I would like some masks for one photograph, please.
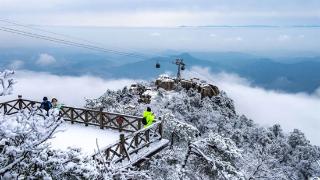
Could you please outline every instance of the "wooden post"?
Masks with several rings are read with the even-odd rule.
[[[119,127],[119,132],[122,132],[123,127],[122,129],[122,123],[118,123],[117,121],[117,123]]]
[[[159,129],[158,130],[160,135],[160,139],[162,139],[163,133],[163,126],[162,121],[159,125]]]
[[[125,147],[125,136],[124,134],[120,134],[120,153],[123,157],[124,160],[125,156],[130,162],[130,158],[126,148]]]
[[[2,106],[4,106],[4,116],[7,112],[7,104],[6,103]]]
[[[170,149],[174,148],[173,147],[174,141],[174,132],[171,133],[171,138]]]
[[[18,95],[18,100],[19,110],[22,110],[22,95]]]
[[[72,108],[70,108],[71,114],[71,124],[74,124],[74,109]]]
[[[139,134],[137,134],[134,136],[134,140],[135,146],[137,148],[139,144]]]
[[[85,126],[88,126],[88,112],[89,111],[85,110]]]
[[[150,133],[150,129],[147,129],[145,132],[146,139],[147,143],[146,141],[147,145],[149,143],[150,139],[150,135],[149,137]],[[149,145],[146,146],[148,147]]]
[[[100,113],[99,111],[100,115],[99,123],[100,125],[100,129],[104,129],[104,119],[103,112],[103,108],[100,108]]]
[[[110,156],[110,149],[109,147],[106,151],[106,160],[108,160]]]
[[[138,129],[139,131],[142,127],[141,126],[142,123],[142,119],[140,117],[138,120]]]
[[[125,156],[125,135],[124,134],[120,134],[120,154],[123,156]]]

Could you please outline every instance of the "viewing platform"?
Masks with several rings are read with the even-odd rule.
[[[69,124],[62,124],[61,130],[66,130],[56,134],[56,139],[50,140],[54,148],[63,146],[65,150],[68,145],[64,143],[70,141],[70,146],[76,141],[80,142],[78,147],[74,145],[75,147],[83,149],[84,153],[91,154],[94,158],[98,155],[102,155],[105,161],[106,162],[115,164],[120,163],[123,165],[136,165],[165,148],[169,143],[168,139],[163,139],[163,128],[162,121],[158,120],[149,127],[147,128],[143,128],[142,117],[128,115],[122,114],[105,112],[102,108],[100,110],[96,110],[81,108],[66,106],[62,106],[60,110],[58,118],[62,118]],[[41,102],[23,99],[20,95],[17,99],[0,103],[0,111],[6,115],[11,115],[25,111],[37,111],[41,112],[40,106]],[[73,134],[71,130],[75,128],[82,132],[86,132],[89,134],[83,139],[77,132]],[[98,139],[100,154],[97,153],[96,144],[96,139]],[[64,137],[64,133],[69,137]]]

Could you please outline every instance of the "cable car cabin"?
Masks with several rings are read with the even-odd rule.
[[[156,64],[156,68],[160,68],[160,63],[158,61]]]

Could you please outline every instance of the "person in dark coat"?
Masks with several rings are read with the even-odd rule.
[[[41,104],[40,108],[46,110],[47,114],[48,117],[49,115],[49,111],[52,107],[52,105],[50,101],[49,102],[47,97],[45,97],[44,96],[43,101]]]

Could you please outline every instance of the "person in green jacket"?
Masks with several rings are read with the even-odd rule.
[[[147,107],[147,110],[143,112],[143,117],[146,119],[147,123],[148,124],[144,125],[144,128],[146,128],[150,126],[154,121],[155,116],[154,115],[152,112],[150,107]]]
[[[62,109],[60,108],[64,105],[57,102],[59,101],[55,98],[52,98],[51,103],[53,108]]]
[[[148,109],[143,112],[143,117],[146,118],[148,118],[146,117],[152,113],[151,111],[151,108],[149,107],[146,108]]]

